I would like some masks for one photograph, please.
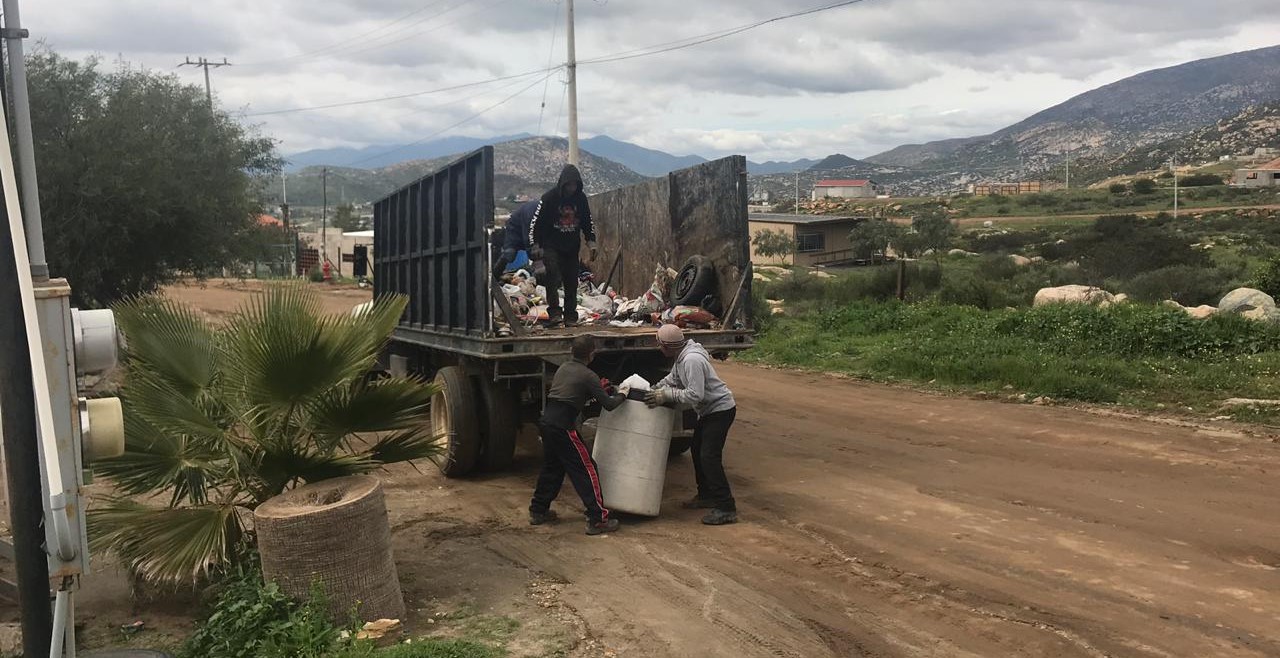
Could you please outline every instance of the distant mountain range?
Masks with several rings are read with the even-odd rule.
[[[861,160],[837,153],[821,160],[803,159],[792,162],[747,163],[753,188],[770,190],[782,199],[793,196],[797,172],[805,189],[821,178],[873,178],[904,194],[935,194],[952,192],[973,181],[1027,178],[1060,179],[1067,150],[1079,164],[1079,180],[1099,179],[1160,161],[1171,153],[1180,153],[1185,160],[1274,145],[1280,98],[1280,50],[1278,46],[1197,61],[1142,73],[1078,96],[993,134],[902,146]],[[497,145],[499,196],[536,193],[555,180],[568,151],[566,140],[517,134],[487,138],[452,137],[413,145],[316,150],[290,155],[290,198],[297,203],[320,203],[318,165],[328,165],[342,196],[358,200],[373,200],[464,153],[489,144]],[[589,190],[605,190],[707,161],[699,155],[678,156],[600,135],[582,141],[584,173]]]
[[[495,195],[504,207],[513,206],[508,197],[540,195],[557,181],[568,154],[568,141],[562,138],[528,137],[495,144]],[[439,169],[455,159],[460,152],[438,157],[401,162],[375,169],[328,166],[327,198],[331,206],[343,201],[360,202],[375,201],[404,185]],[[583,150],[580,166],[588,193],[596,193],[643,181],[645,177],[616,162]],[[324,198],[324,167],[313,165],[288,174],[289,202],[295,206],[320,206]],[[265,195],[269,203],[278,203],[277,190],[272,186]],[[467,152],[485,144],[468,145]]]
[[[1197,61],[1145,72],[1085,93],[990,135],[902,146],[866,159],[875,164],[966,173],[987,172],[987,177],[1016,176],[1020,169],[1033,174],[1061,167],[1067,150],[1080,158],[1122,155],[1131,151],[1166,142],[1239,113],[1245,108],[1280,99],[1280,45]]]

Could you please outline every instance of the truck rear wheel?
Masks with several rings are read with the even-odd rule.
[[[480,436],[475,392],[470,379],[461,367],[449,366],[439,370],[433,383],[440,388],[432,398],[431,409],[431,422],[433,434],[444,450],[438,462],[441,473],[450,478],[461,477],[470,473],[475,466],[480,450]]]
[[[487,472],[502,471],[508,469],[513,462],[517,436],[520,424],[519,419],[520,409],[517,395],[508,387],[500,383],[491,381],[484,377],[476,376],[475,387],[478,392],[481,409],[479,428],[481,437],[478,469]]]

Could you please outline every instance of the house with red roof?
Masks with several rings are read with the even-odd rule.
[[[819,181],[815,186],[812,193],[812,200],[824,198],[875,198],[880,192],[880,186],[870,179],[836,179]]]

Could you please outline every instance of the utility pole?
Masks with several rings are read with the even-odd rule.
[[[1070,188],[1070,147],[1066,151],[1066,189],[1069,190]]]
[[[231,65],[224,56],[222,62],[212,62],[203,57],[197,58],[197,61],[192,61],[189,56],[184,62],[177,66],[189,66],[200,67],[204,69],[204,73],[207,101],[211,110],[213,107],[209,69],[222,67]]]
[[[322,231],[321,254],[321,264],[327,261],[327,167],[322,169]]]
[[[287,174],[282,173],[282,202],[281,207],[282,221],[285,229],[288,230],[290,226],[290,217],[289,206],[287,198]]]
[[[577,98],[577,88],[576,71],[577,67],[575,43],[575,35],[574,4],[573,0],[566,0],[567,8],[567,39],[568,57],[567,66],[568,80],[569,128],[568,132],[569,148],[568,160],[570,164],[577,166],[580,162]]]
[[[796,171],[795,178],[795,201],[794,205],[793,214],[799,215],[800,192],[799,179],[800,174]]]
[[[21,27],[18,0],[3,0],[4,28],[1,32],[8,46],[13,109],[15,121],[13,126],[17,144],[17,154],[21,188],[21,200],[32,276],[38,282],[47,281],[49,277],[44,245],[32,130],[32,125],[26,76],[23,41],[29,33]]]
[[[1179,207],[1179,196],[1178,175],[1175,155],[1170,158],[1170,166],[1173,174],[1174,184],[1174,200],[1173,215],[1174,219],[1178,219]]]

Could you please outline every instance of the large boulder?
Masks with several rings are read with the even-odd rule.
[[[1224,296],[1217,307],[1218,312],[1239,315],[1252,319],[1280,322],[1280,310],[1271,296],[1261,291],[1250,288],[1239,288]]]
[[[1034,299],[1033,305],[1037,307],[1057,303],[1072,303],[1096,305],[1114,303],[1115,297],[1110,293],[1100,288],[1081,285],[1069,285],[1057,287],[1045,288],[1038,291]]]
[[[1013,264],[1020,267],[1025,267],[1031,265],[1033,261],[1029,258],[1021,255],[1011,255],[1010,259]]]

